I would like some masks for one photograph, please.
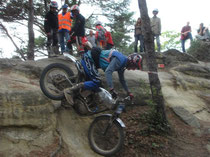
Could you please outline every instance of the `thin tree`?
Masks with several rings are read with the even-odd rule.
[[[161,89],[161,86],[157,70],[157,65],[155,52],[153,35],[152,34],[150,23],[150,19],[148,15],[148,11],[147,7],[146,0],[138,0],[139,7],[140,11],[141,19],[142,19],[143,33],[145,42],[146,56],[146,60],[149,71],[151,71],[152,72],[147,75],[149,75],[149,79],[152,96],[153,102],[155,103],[156,107],[156,115],[157,120],[161,123],[162,127],[166,127],[168,123],[167,122],[167,118],[166,118],[164,101]]]
[[[1,21],[0,24],[0,30],[1,28],[6,35],[11,41],[15,47],[17,52],[19,53],[24,60],[26,60],[25,55],[24,57],[24,53],[17,45],[10,34],[9,33],[7,29],[2,23]]]
[[[29,39],[28,46],[27,59],[32,60],[34,60],[34,49],[35,45],[34,40],[34,32],[33,28],[34,18],[34,11],[33,0],[29,0],[29,11],[28,26],[28,31]]]

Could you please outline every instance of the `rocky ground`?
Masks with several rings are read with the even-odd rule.
[[[126,125],[126,139],[125,144],[121,152],[115,155],[116,157],[121,156],[129,157],[158,156],[163,156],[182,157],[186,156],[195,157],[199,156],[206,157],[210,156],[210,114],[209,110],[210,98],[210,64],[198,61],[192,57],[185,54],[183,55],[178,52],[173,51],[164,56],[161,53],[160,58],[162,57],[167,61],[165,69],[159,69],[159,76],[161,83],[163,95],[165,100],[167,116],[171,127],[170,133],[166,135],[160,134],[151,129],[148,118],[152,107],[148,105],[151,98],[149,87],[147,70],[143,72],[137,71],[126,71],[126,77],[128,84],[135,96],[134,105],[127,107],[127,112],[121,116]],[[74,69],[72,64],[62,58],[55,59],[46,59],[33,62],[24,62],[17,60],[0,59],[0,141],[0,156],[51,156],[56,153],[57,156],[70,157],[99,156],[89,149],[87,138],[87,130],[91,121],[95,117],[82,117],[76,114],[73,109],[60,107],[58,102],[53,102],[44,96],[39,87],[39,77],[42,69],[47,65],[53,62],[61,62],[70,66]],[[114,74],[116,87],[121,87],[118,83],[116,74]],[[180,59],[173,60],[173,56]],[[122,92],[121,88],[117,88],[119,92]]]

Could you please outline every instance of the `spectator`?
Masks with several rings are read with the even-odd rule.
[[[62,7],[62,13],[58,15],[59,27],[59,40],[61,48],[61,53],[63,54],[65,52],[69,52],[69,48],[67,46],[67,42],[70,38],[70,37],[69,33],[71,29],[72,21],[71,17],[70,12],[67,12],[68,5],[66,4],[65,3]]]
[[[197,31],[198,35],[196,35],[196,38],[202,40],[209,40],[210,38],[210,36],[209,31],[207,27],[206,26],[205,28],[203,23],[201,23],[199,29]]]
[[[79,54],[83,54],[84,52],[84,48],[82,44],[82,40],[85,36],[85,19],[80,13],[80,11],[78,5],[73,5],[71,8],[71,12],[73,17],[74,23],[74,24],[70,32],[70,40],[68,42],[68,47],[72,53],[73,49],[72,48],[72,43],[76,43],[77,45],[77,49],[79,52]]]
[[[58,29],[58,15],[57,10],[58,6],[57,2],[53,1],[50,4],[50,11],[46,14],[44,22],[44,28],[47,35],[47,45],[48,53],[49,57],[53,56],[57,54],[59,54],[58,47],[58,39],[57,35]]]
[[[182,28],[181,33],[181,39],[182,51],[185,52],[186,52],[185,49],[185,41],[188,39],[190,39],[191,43],[193,40],[191,32],[191,28],[190,24],[189,26],[190,22],[187,22],[187,25]]]
[[[135,25],[135,34],[134,32],[135,42],[134,51],[137,52],[138,52],[137,48],[138,44],[138,41],[140,41],[140,52],[143,52],[144,50],[144,40],[142,32],[141,18],[138,18],[138,19]]]
[[[157,48],[158,46],[158,51],[159,53],[161,49],[160,38],[159,38],[161,34],[161,22],[160,18],[157,17],[158,11],[159,13],[158,9],[154,9],[153,11],[153,15],[154,15],[151,19],[151,27],[154,38],[155,40],[156,38]]]
[[[106,36],[105,35],[107,31],[106,30],[102,25],[103,24],[99,21],[98,21],[95,23],[96,31],[95,37],[97,46],[103,48],[106,46]]]
[[[89,34],[87,37],[88,41],[92,44],[93,47],[96,47],[95,36],[95,34],[94,36],[92,29],[91,31],[90,29]]]

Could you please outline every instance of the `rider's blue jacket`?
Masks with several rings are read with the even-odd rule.
[[[107,83],[110,89],[113,89],[112,74],[115,70],[116,71],[118,72],[119,80],[125,90],[125,91],[129,92],[126,81],[125,81],[124,77],[124,73],[127,63],[128,60],[126,56],[119,52],[115,50],[102,50],[96,51],[92,49],[93,50],[89,51],[86,53],[93,63],[95,63],[96,67],[99,68],[103,69],[105,71],[105,75]],[[94,51],[96,53],[94,53],[90,51]]]
[[[100,68],[104,70],[105,71],[107,67],[108,67],[112,57],[117,57],[119,59],[120,63],[120,67],[123,68],[126,66],[127,61],[127,57],[125,56],[121,53],[115,50],[102,50],[100,54],[99,61]],[[93,61],[91,54],[91,51],[88,51],[87,54],[92,61]]]
[[[96,68],[94,63],[90,57],[85,53],[82,58],[81,61],[81,63],[83,67],[86,77],[86,81],[84,83],[84,88],[88,90],[92,90],[97,91],[101,85],[100,76],[97,69]]]

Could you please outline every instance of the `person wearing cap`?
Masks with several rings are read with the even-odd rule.
[[[49,57],[51,57],[59,54],[58,47],[58,39],[57,35],[58,29],[58,15],[57,11],[58,5],[56,1],[52,1],[50,4],[50,11],[45,15],[44,26],[45,32],[47,36],[47,45],[48,53]]]
[[[61,53],[63,54],[65,52],[69,52],[69,48],[67,46],[67,42],[70,38],[69,32],[70,32],[72,24],[72,21],[70,12],[67,12],[68,6],[69,5],[65,4],[62,7],[62,14],[61,12],[58,16],[59,29],[58,32],[59,36],[59,40],[61,48]]]
[[[159,13],[158,9],[154,9],[152,13],[153,13],[154,16],[151,18],[151,27],[154,38],[155,40],[156,38],[156,43],[158,48],[158,52],[160,52],[161,48],[160,40],[161,30],[161,21],[159,17],[157,17],[158,11]]]

